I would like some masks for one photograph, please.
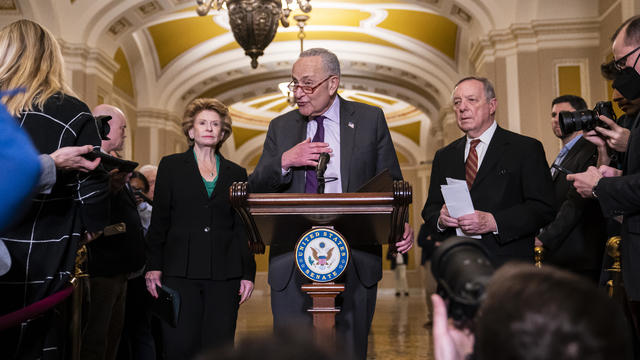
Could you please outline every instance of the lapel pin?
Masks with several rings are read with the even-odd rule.
[[[348,125],[349,127],[353,129],[355,126],[353,122],[349,122]]]

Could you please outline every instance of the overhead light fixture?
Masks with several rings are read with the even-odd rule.
[[[245,54],[251,58],[251,67],[255,69],[258,65],[257,57],[264,55],[264,50],[271,42],[276,34],[279,22],[285,27],[289,26],[288,18],[291,12],[291,6],[294,0],[195,0],[198,6],[196,11],[199,16],[206,16],[211,9],[220,10],[226,3],[231,30],[236,40],[245,51]],[[310,0],[297,0],[298,6],[302,12],[307,13],[311,11]]]
[[[309,17],[308,15],[300,14],[293,17],[296,21],[299,28],[298,37],[300,40],[300,53],[304,52],[303,42],[307,34],[304,32],[304,28]],[[286,97],[287,101],[290,106],[294,106],[296,102],[293,92],[290,91],[288,87],[289,82],[282,82],[278,86],[282,94]]]

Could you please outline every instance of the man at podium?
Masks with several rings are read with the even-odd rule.
[[[290,87],[299,108],[271,120],[267,134],[262,155],[254,172],[249,178],[249,192],[317,193],[316,167],[321,153],[330,154],[324,178],[336,178],[326,184],[326,193],[354,192],[377,174],[388,168],[393,180],[402,180],[402,175],[384,115],[380,108],[342,99],[337,93],[340,82],[340,65],[336,55],[326,49],[314,48],[302,52],[293,66]],[[380,245],[351,245],[352,259],[344,274],[345,292],[336,300],[341,309],[336,318],[336,335],[358,359],[366,359],[368,335],[375,308],[377,285],[382,276],[382,253]],[[310,298],[300,290],[301,285],[307,282],[299,272],[295,270],[292,243],[271,239],[268,281],[271,288],[271,303],[276,336],[288,327],[312,326],[312,318],[306,311],[311,305]],[[412,247],[413,231],[406,223],[403,237],[396,245],[399,252],[405,253]]]

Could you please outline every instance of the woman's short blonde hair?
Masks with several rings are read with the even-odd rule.
[[[40,25],[30,20],[22,19],[8,25],[0,30],[0,90],[4,91],[19,88],[24,88],[25,92],[18,94],[7,99],[5,104],[9,112],[14,116],[23,111],[31,111],[35,105],[41,109],[46,100],[57,92],[71,93],[64,83],[63,76],[63,59],[59,44],[51,33]]]
[[[190,145],[193,145],[194,141],[189,137],[189,131],[193,128],[195,119],[198,114],[203,111],[208,110],[216,112],[220,117],[222,122],[221,127],[223,134],[221,139],[216,146],[216,152],[221,147],[224,142],[228,139],[232,131],[232,121],[230,116],[228,107],[218,100],[213,98],[197,98],[190,102],[187,106],[184,113],[182,125],[183,131]]]

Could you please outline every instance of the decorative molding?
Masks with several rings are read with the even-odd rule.
[[[58,38],[67,69],[79,71],[88,74],[93,74],[102,78],[110,84],[113,82],[114,73],[118,70],[119,66],[113,59],[105,54],[101,49],[89,48],[81,44],[74,44],[66,42]]]
[[[0,0],[0,11],[11,10],[17,10],[17,7],[14,0]]]
[[[599,46],[600,38],[600,20],[595,19],[553,21],[545,20],[528,23],[513,24],[507,29],[494,30],[474,41],[469,56],[476,69],[488,62],[493,62],[498,57],[504,57],[515,53],[553,48],[572,48],[595,47]]]
[[[137,10],[138,14],[143,18],[145,18],[159,12],[163,10],[163,7],[156,1],[150,1],[148,2],[143,4],[138,7]]]
[[[451,10],[450,14],[460,20],[466,23],[470,23],[473,19],[471,15],[467,12],[458,6],[454,4],[451,9]]]
[[[116,37],[117,37],[128,30],[132,25],[132,24],[129,20],[124,17],[122,17],[109,26],[108,31],[111,36]]]
[[[183,137],[182,127],[178,124],[179,118],[175,115],[165,110],[151,109],[142,109],[137,112],[137,123],[138,127],[148,127],[154,129],[161,129],[169,131]]]
[[[588,73],[589,66],[589,62],[587,58],[576,58],[574,59],[557,59],[553,61],[553,70],[552,79],[553,91],[554,97],[560,96],[559,89],[558,68],[562,66],[579,66],[580,70],[580,83],[581,97],[589,102],[591,98],[590,93],[590,85]]]

